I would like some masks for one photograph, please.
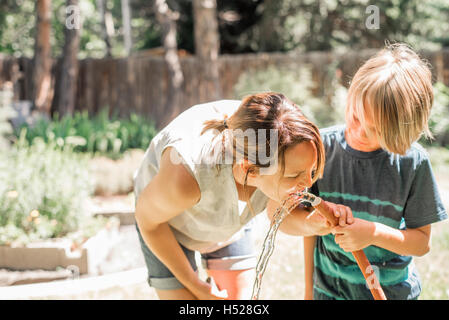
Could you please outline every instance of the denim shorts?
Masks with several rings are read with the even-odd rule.
[[[227,246],[212,252],[201,254],[202,267],[205,269],[216,270],[243,270],[256,268],[257,258],[254,246],[250,227],[245,227],[243,237]],[[151,287],[162,290],[172,290],[184,288],[180,281],[176,279],[169,269],[153,254],[145,243],[136,223],[137,232],[148,271],[148,283]],[[195,251],[186,248],[180,244],[180,245],[193,269],[197,271],[198,268],[195,259]]]

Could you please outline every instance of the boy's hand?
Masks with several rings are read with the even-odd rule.
[[[337,226],[333,228],[332,233],[335,234],[335,241],[343,250],[347,252],[351,252],[363,249],[368,246],[372,244],[374,237],[375,228],[376,228],[374,223],[366,220],[355,218],[353,223],[349,225],[343,226]]]

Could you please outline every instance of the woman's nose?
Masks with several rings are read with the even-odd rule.
[[[309,174],[299,182],[297,186],[300,188],[311,188],[313,184],[313,181],[312,176],[313,175]]]

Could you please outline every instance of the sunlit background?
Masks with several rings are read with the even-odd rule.
[[[155,291],[146,284],[146,271],[134,224],[133,176],[153,136],[180,112],[197,103],[219,99],[239,99],[248,94],[268,90],[281,92],[298,104],[320,128],[342,122],[348,83],[359,66],[387,42],[407,42],[432,64],[435,100],[430,123],[435,140],[421,142],[429,152],[444,204],[449,207],[449,4],[446,0],[382,0],[373,2],[361,0],[162,0],[2,0],[0,4],[0,298],[47,299],[156,299]],[[261,299],[304,299],[302,239],[279,234],[274,252],[264,278]],[[415,260],[424,285],[420,299],[449,299],[449,230],[446,221],[433,226],[432,252]],[[259,249],[269,223],[262,213],[256,222],[256,243]]]

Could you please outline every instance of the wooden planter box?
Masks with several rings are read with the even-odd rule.
[[[89,239],[80,247],[72,251],[72,242],[66,239],[52,240],[28,244],[27,246],[22,247],[0,246],[0,269],[4,268],[12,270],[56,270],[58,267],[72,270],[76,275],[91,274],[96,274],[96,268],[108,255],[114,246],[120,239],[118,227],[109,229],[103,229],[94,236]]]
[[[95,211],[94,216],[101,216],[107,218],[112,217],[116,217],[120,220],[120,225],[132,225],[136,223],[133,209],[125,210],[121,209],[123,210],[109,210],[96,212]]]
[[[28,245],[24,247],[20,247],[0,246],[0,268],[5,268],[15,270],[34,270],[38,269],[45,270],[54,270],[58,267],[67,268],[71,266],[76,266],[78,269],[80,274],[84,274],[88,272],[88,257],[86,248],[80,248],[72,252],[70,249],[71,243],[67,241],[55,242],[48,242],[36,243]]]

